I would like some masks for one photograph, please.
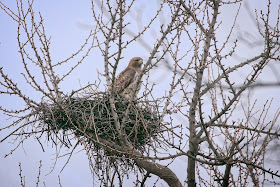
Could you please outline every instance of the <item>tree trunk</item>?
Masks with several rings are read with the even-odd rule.
[[[143,168],[148,172],[154,174],[158,176],[163,180],[171,187],[182,187],[182,185],[178,178],[177,177],[174,172],[167,167],[156,163],[147,161],[142,159],[135,159],[136,164],[141,168]]]

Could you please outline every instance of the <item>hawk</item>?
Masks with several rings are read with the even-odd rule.
[[[113,90],[113,92],[123,97],[128,100],[130,100],[131,95],[132,97],[133,90],[137,81],[138,76],[139,77],[141,69],[141,65],[143,64],[143,59],[140,57],[135,57],[131,59],[128,65],[125,70],[122,71],[116,78]],[[136,95],[137,95],[140,90],[141,86],[141,82],[137,87],[135,96]]]

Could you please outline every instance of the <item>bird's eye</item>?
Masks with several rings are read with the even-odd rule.
[[[136,59],[137,63],[139,60],[140,59]]]

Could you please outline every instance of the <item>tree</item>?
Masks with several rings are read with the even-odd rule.
[[[246,2],[213,0],[196,2],[192,1],[161,1],[158,5],[158,9],[148,22],[143,21],[137,33],[133,26],[137,20],[129,18],[134,13],[136,1],[90,1],[94,26],[81,48],[64,60],[57,62],[52,59],[51,40],[45,28],[43,16],[33,11],[34,1],[23,2],[19,0],[16,12],[0,1],[0,8],[18,24],[17,37],[24,73],[25,86],[31,87],[36,94],[40,94],[40,99],[33,98],[1,68],[1,95],[13,95],[25,102],[25,108],[18,110],[1,107],[2,112],[15,120],[0,130],[13,129],[0,141],[2,142],[14,136],[19,146],[32,135],[44,147],[40,140],[43,136],[58,147],[65,146],[71,149],[67,164],[76,148],[82,145],[88,157],[93,172],[99,179],[102,186],[125,185],[125,175],[136,175],[135,186],[143,186],[151,175],[156,176],[163,180],[170,186],[196,185],[215,186],[246,186],[250,185],[259,186],[267,183],[278,184],[280,176],[277,171],[266,166],[267,154],[280,136],[278,118],[280,114],[279,108],[271,113],[272,101],[266,101],[261,109],[250,93],[266,86],[279,86],[279,82],[258,82],[263,73],[271,64],[275,65],[279,60],[279,9],[275,12],[276,2],[267,1],[266,10],[256,11],[255,20],[258,36],[244,32],[234,36],[236,25],[241,21],[240,12],[241,6],[246,6]],[[112,92],[118,67],[124,56],[124,50],[136,44],[146,48],[149,54],[137,82],[143,84],[142,95],[135,96],[137,84],[131,98],[128,102]],[[103,58],[104,72],[99,73],[100,79],[93,84],[89,84],[67,93],[60,86],[90,54],[97,51]],[[157,86],[152,83],[153,69],[167,67],[170,78],[165,94],[161,96],[154,90]],[[179,180],[177,172],[169,168],[170,163],[182,158],[187,158],[186,181]],[[221,36],[223,24],[228,24],[221,16],[228,5],[237,11],[228,30]],[[240,47],[252,44],[259,48],[254,55],[241,58]],[[146,40],[147,34],[154,29],[158,31],[155,43],[151,44]],[[71,60],[77,61],[70,69],[66,70]],[[103,81],[107,82],[105,91],[100,89]],[[59,73],[59,67],[65,67],[64,73]],[[33,69],[39,70],[41,74],[37,75]],[[171,16],[162,20],[163,15]],[[156,23],[162,19],[161,25]],[[248,42],[252,37],[253,43]],[[13,149],[10,154],[17,150]]]

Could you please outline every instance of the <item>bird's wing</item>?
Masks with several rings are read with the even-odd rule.
[[[114,92],[118,94],[120,93],[129,86],[132,82],[135,76],[136,72],[136,71],[128,67],[118,75],[115,82]]]

